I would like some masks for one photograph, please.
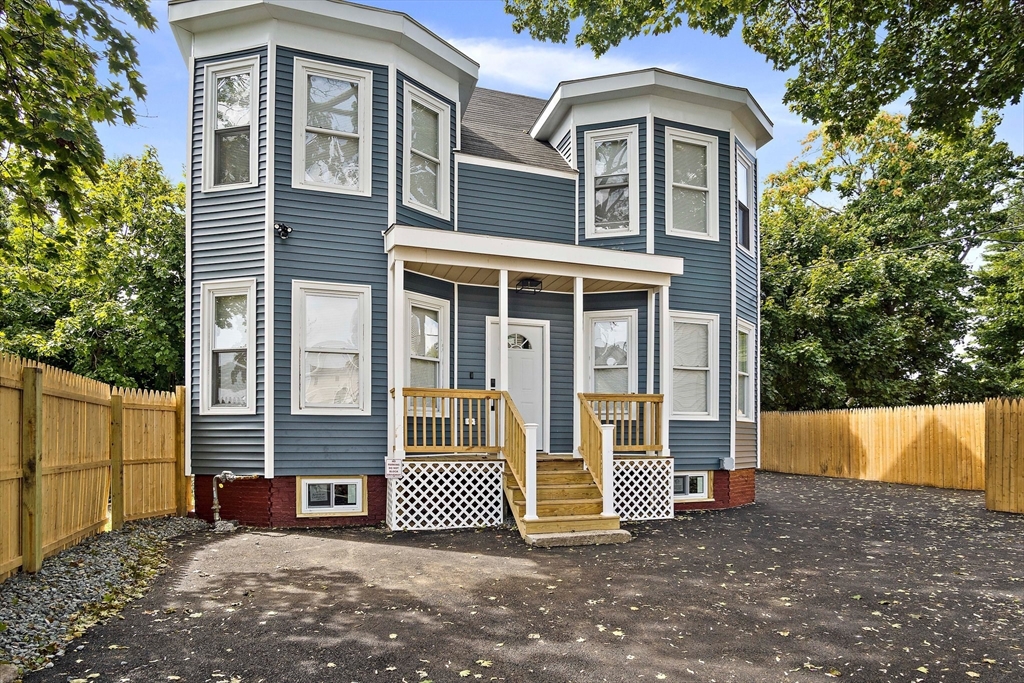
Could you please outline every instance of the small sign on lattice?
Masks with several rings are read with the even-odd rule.
[[[615,509],[622,521],[635,521],[672,518],[674,514],[673,487],[673,460],[666,458],[616,458],[614,462],[614,497]]]
[[[502,482],[504,463],[500,461],[403,461],[401,478],[388,479],[386,521],[391,530],[438,530],[500,525],[503,521],[503,499]]]

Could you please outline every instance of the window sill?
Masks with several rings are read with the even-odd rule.
[[[594,233],[585,230],[585,240],[596,240],[610,238],[617,238],[640,235],[639,229],[634,230]]]
[[[294,189],[316,192],[337,194],[353,196],[372,197],[372,189],[356,188],[349,188],[334,186],[323,184],[317,184],[297,181],[293,179],[291,187]]]
[[[739,422],[755,424],[758,421],[753,417],[737,416],[736,421]]]
[[[316,415],[325,416],[329,415],[338,416],[353,416],[362,417],[371,415],[371,410],[368,408],[364,409],[360,408],[343,408],[321,407],[294,407],[293,405],[290,415]]]
[[[715,502],[715,498],[697,497],[673,497],[673,503],[698,503]]]
[[[201,190],[202,194],[213,194],[231,191],[253,189],[259,187],[259,182],[258,179],[256,181],[245,183],[238,183],[230,185],[203,186]]]
[[[699,240],[703,241],[716,242],[720,241],[718,234],[705,234],[694,232],[670,229],[667,229],[665,234],[670,237],[674,237]]]
[[[717,415],[703,414],[673,414],[669,416],[669,421],[718,421],[719,417]]]
[[[208,407],[200,409],[200,416],[229,415],[256,415],[256,410],[254,405],[253,407],[237,408],[228,408]]]

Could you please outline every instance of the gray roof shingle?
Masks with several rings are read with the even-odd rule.
[[[566,171],[573,170],[558,152],[549,144],[533,139],[528,132],[540,114],[546,102],[542,99],[481,88],[476,88],[463,116],[461,135],[461,151],[467,154],[503,161],[524,164],[553,170]]]

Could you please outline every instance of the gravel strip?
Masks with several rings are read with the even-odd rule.
[[[70,641],[96,622],[116,614],[126,602],[141,596],[150,579],[162,567],[166,540],[182,534],[208,529],[208,525],[201,520],[185,518],[163,518],[126,523],[121,530],[92,536],[46,560],[37,574],[18,573],[0,584],[0,662],[11,662],[28,670],[53,667],[52,658],[62,656]]]

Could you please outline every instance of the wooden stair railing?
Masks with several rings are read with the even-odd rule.
[[[480,390],[403,388],[404,406],[404,433],[406,453],[472,453],[497,454],[501,451],[496,414],[497,402],[501,402],[501,392]]]
[[[614,426],[613,449],[614,453],[632,453],[659,452],[663,450],[662,437],[662,426],[664,397],[660,394],[612,394],[589,393],[580,395],[581,404],[586,403],[592,410],[600,424]]]
[[[526,425],[508,391],[501,393],[504,406],[504,437],[502,450],[506,462],[525,498],[525,510],[523,519],[527,521],[537,520],[537,424]]]
[[[578,395],[580,403],[580,418],[581,426],[580,453],[586,467],[590,472],[602,496],[602,516],[615,516],[614,508],[613,445],[615,437],[615,427],[611,425],[603,425],[595,412],[587,395],[582,393]]]

